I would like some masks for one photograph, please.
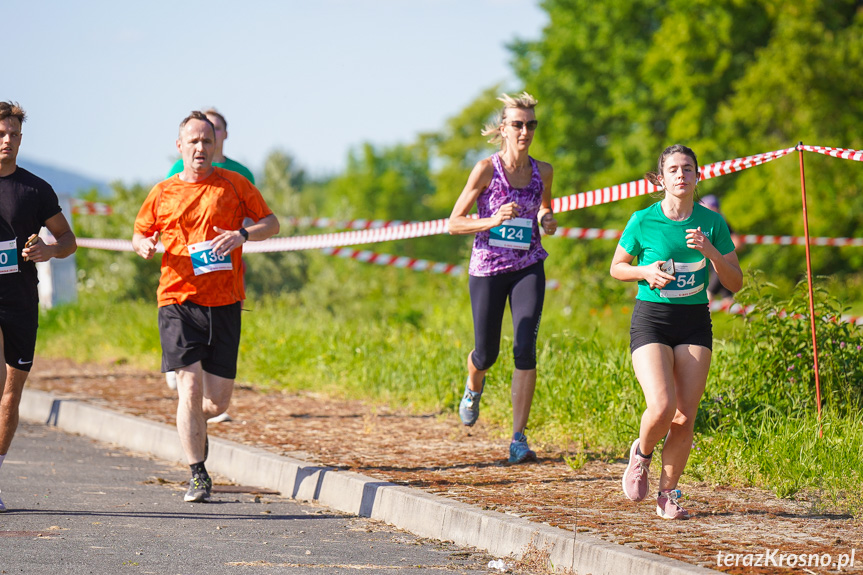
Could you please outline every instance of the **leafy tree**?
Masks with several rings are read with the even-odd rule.
[[[663,147],[678,142],[692,146],[704,163],[793,146],[799,139],[814,144],[859,148],[863,143],[858,132],[863,103],[863,11],[855,0],[804,0],[791,4],[774,0],[651,0],[598,4],[581,0],[545,0],[542,5],[551,18],[540,39],[513,43],[514,67],[526,88],[539,98],[541,127],[536,136],[536,154],[554,163],[556,196],[632,180],[652,168]],[[789,158],[734,176],[727,176],[699,186],[727,199],[723,206],[730,222],[745,233],[802,234],[797,164]],[[861,225],[860,166],[850,162],[809,156],[811,232],[824,235],[853,235]],[[565,225],[623,226],[629,213],[650,203],[645,198],[584,210],[562,218]],[[775,274],[800,275],[799,248],[747,249],[750,262]],[[820,247],[815,258],[819,272],[833,272],[858,268],[863,254]]]

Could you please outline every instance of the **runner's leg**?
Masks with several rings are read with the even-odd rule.
[[[483,377],[496,361],[499,354],[502,321],[506,306],[507,290],[501,288],[500,278],[494,277],[478,277],[470,276],[469,282],[472,312],[474,324],[475,346],[468,358],[468,388],[474,392],[481,392],[483,388]]]
[[[206,434],[206,418],[203,410],[204,394],[204,374],[200,361],[191,365],[176,369],[177,379],[177,391],[179,397],[177,411],[177,427],[182,447],[188,463],[192,465],[203,461],[204,457]]]
[[[509,300],[513,324],[514,339],[513,350],[515,367],[512,376],[511,399],[513,410],[513,436],[523,433],[527,425],[534,395],[537,377],[536,362],[536,349],[538,333],[544,301],[545,289],[544,265],[540,262],[525,269],[521,277],[511,285]]]
[[[17,369],[7,364],[6,369],[6,378],[0,403],[0,454],[4,455],[7,453],[18,425],[19,417],[19,406],[24,388],[29,372]]]
[[[674,371],[676,402],[677,409],[662,449],[662,462],[663,468],[659,486],[660,490],[675,488],[684,469],[690,453],[694,432],[694,424],[698,406],[705,389],[712,354],[710,349],[696,345],[679,345],[674,348]]]
[[[511,398],[513,410],[513,434],[519,433],[523,433],[527,425],[535,389],[537,374],[536,369],[528,370],[524,370],[514,369],[512,379]]]
[[[639,438],[639,447],[643,455],[650,455],[658,442],[667,435],[677,408],[676,402],[674,352],[669,346],[657,343],[650,343],[637,348],[632,354],[632,362],[635,373],[644,394],[647,406],[641,418]]]
[[[213,417],[227,411],[232,395],[235,380],[222,377],[204,371],[203,376],[204,390],[202,408],[206,418]]]

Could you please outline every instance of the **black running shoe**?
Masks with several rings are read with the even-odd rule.
[[[211,478],[192,477],[189,483],[189,487],[184,497],[184,501],[189,502],[207,502],[210,500],[212,487],[212,482]]]

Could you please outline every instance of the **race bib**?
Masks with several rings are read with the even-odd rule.
[[[670,283],[660,290],[660,296],[667,298],[678,298],[685,297],[697,294],[705,289],[707,272],[706,261],[706,257],[698,262],[692,263],[684,263],[674,262],[675,276],[675,280]]]
[[[16,273],[19,271],[18,262],[17,239],[5,241],[0,242],[0,274]]]
[[[194,273],[196,276],[218,271],[229,271],[233,269],[230,253],[218,256],[214,252],[211,245],[212,241],[206,241],[193,244],[188,246]]]
[[[532,220],[527,218],[515,218],[505,222],[501,225],[490,229],[489,245],[492,246],[524,250],[529,249],[532,236]]]

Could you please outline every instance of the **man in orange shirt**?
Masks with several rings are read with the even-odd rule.
[[[202,502],[210,499],[212,483],[204,464],[207,453],[206,420],[227,410],[233,390],[240,336],[240,311],[245,296],[241,270],[242,243],[267,239],[279,232],[279,223],[257,189],[243,176],[212,165],[215,143],[215,127],[205,114],[193,111],[180,125],[177,147],[183,159],[184,168],[179,177],[162,181],[151,190],[135,221],[133,243],[136,253],[147,260],[154,256],[160,235],[165,248],[157,297],[159,309],[159,327],[162,350],[162,371],[176,370],[178,397],[177,425],[181,443],[193,474],[184,501]],[[243,228],[243,220],[248,217],[256,223]]]

